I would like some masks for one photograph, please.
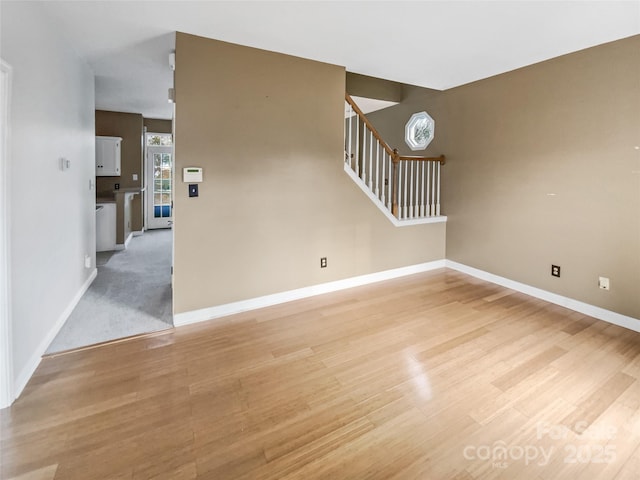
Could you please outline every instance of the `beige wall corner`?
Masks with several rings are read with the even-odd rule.
[[[346,72],[346,91],[349,95],[395,102],[400,102],[403,98],[403,84],[396,82],[354,73]]]
[[[632,317],[640,317],[640,149],[640,35],[568,55],[448,91],[445,95],[444,115],[436,126],[437,135],[448,131],[444,149],[448,159],[443,189],[445,214],[449,217],[447,236],[447,258],[495,274]],[[598,276],[610,277],[611,291],[598,289]],[[551,263],[562,266],[560,278],[550,277]]]
[[[131,204],[131,218],[130,231],[136,232],[140,232],[143,228],[144,219],[143,214],[143,197],[144,193],[132,195]]]
[[[176,155],[174,301],[174,313],[181,313],[294,289],[444,258],[445,223],[399,228],[393,226],[348,177],[343,170],[344,147],[343,136],[345,73],[344,68],[179,33],[176,38],[176,120],[175,141]],[[199,185],[199,197],[190,199],[179,173],[186,166],[204,167],[204,182]],[[320,257],[328,257],[328,268],[320,269]]]

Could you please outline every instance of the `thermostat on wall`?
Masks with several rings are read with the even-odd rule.
[[[183,183],[194,183],[203,181],[203,169],[200,167],[187,167],[183,169]]]

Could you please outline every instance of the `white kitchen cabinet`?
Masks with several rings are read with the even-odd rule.
[[[121,176],[121,147],[122,137],[96,136],[96,176]]]
[[[96,251],[99,252],[116,250],[116,203],[111,202],[109,203],[100,203],[96,204]]]

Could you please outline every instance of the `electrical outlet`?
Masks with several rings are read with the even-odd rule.
[[[320,262],[320,267],[322,268],[326,268],[327,266],[327,257],[321,257]]]
[[[114,185],[114,189],[117,190],[121,189],[120,188],[120,184],[119,183],[115,183]]]
[[[84,263],[86,269],[91,268],[91,257],[87,254],[85,254],[84,259]]]
[[[561,267],[556,265],[552,265],[551,268],[551,275],[555,277],[560,277],[561,275],[560,276]]]
[[[599,277],[599,280],[598,285],[600,289],[606,290],[610,290],[610,282],[609,278],[605,277]]]
[[[138,179],[138,174],[132,174],[132,181],[137,181]]]

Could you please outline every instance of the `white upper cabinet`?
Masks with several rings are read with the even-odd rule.
[[[96,136],[96,176],[121,176],[121,147],[122,137]]]

